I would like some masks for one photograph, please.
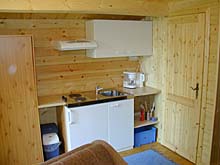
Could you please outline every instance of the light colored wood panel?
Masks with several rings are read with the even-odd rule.
[[[218,0],[170,0],[168,4],[169,10],[169,15],[177,15],[194,14],[204,12],[206,12],[207,8],[218,5]]]
[[[216,74],[217,56],[217,45],[218,37],[219,9],[219,2],[211,0],[212,1],[202,0],[174,0],[170,1],[169,8],[169,15],[178,15],[182,16],[187,15],[194,13],[199,13],[203,12],[206,13],[206,28],[205,51],[205,57],[203,78],[202,93],[202,108],[199,140],[197,160],[197,164],[201,164],[205,165],[209,164],[211,149],[210,151],[211,145],[212,133],[207,133],[203,134],[203,130],[204,131],[212,129],[210,123],[213,119],[208,116],[209,120],[206,120],[206,113],[210,112],[214,115],[214,100],[216,88],[215,85]],[[154,65],[162,59],[167,56],[167,50],[168,48],[170,53],[174,50],[175,44],[170,47],[163,49],[163,45],[167,45],[166,38],[166,28],[161,22],[165,22],[166,18],[154,18],[154,30],[153,34],[154,44],[154,57],[149,58],[145,61],[144,67],[146,72],[150,72],[148,79],[148,83],[152,86],[157,87],[158,83],[161,90],[161,97],[164,97],[164,94],[167,89],[163,87],[167,83],[163,84],[163,79],[160,75],[170,75],[172,70],[168,70],[164,69],[163,72],[159,72],[160,68],[167,65],[167,63],[160,63],[160,66]],[[159,116],[163,116],[165,118],[169,117],[169,113],[164,114],[165,110],[163,105],[159,114]],[[159,135],[159,140],[163,141],[166,131],[161,136],[160,133],[162,131],[158,131]],[[187,54],[193,48],[192,44],[190,49],[185,51]],[[173,62],[168,59],[169,65],[173,65]],[[193,75],[187,74],[188,79]],[[158,105],[164,104],[164,100]],[[162,129],[166,123],[162,121],[163,124]],[[185,30],[189,31],[192,29],[188,28]],[[193,61],[187,60],[189,64]],[[190,36],[185,39],[189,40]],[[160,28],[156,27],[160,24]],[[156,59],[155,62],[151,59]],[[162,79],[157,79],[158,76]],[[187,46],[190,46],[189,42]],[[210,39],[212,40],[210,44]],[[160,34],[160,37],[157,35]]]
[[[191,160],[195,158],[196,156],[196,152],[193,151],[192,148],[196,148],[197,146],[197,139],[195,138],[191,138],[197,136],[198,132],[199,123],[196,123],[195,120],[197,118],[196,113],[192,114],[193,108],[188,108],[188,106],[186,106],[178,104],[176,108],[177,112],[177,116],[176,116],[178,119],[176,125],[184,125],[184,127],[178,128],[176,133],[177,133],[175,141],[177,148],[176,147],[176,152],[179,153],[185,157],[190,159]],[[185,118],[181,117],[184,116],[185,116]],[[180,146],[182,147],[177,147]]]
[[[211,139],[212,133],[203,135],[202,131],[209,129],[208,127],[212,127],[213,126],[205,123],[209,121],[205,119],[207,111],[214,112],[214,106],[207,106],[207,104],[213,104],[216,89],[215,88],[215,83],[214,79],[216,78],[214,67],[212,70],[212,64],[217,65],[217,40],[218,36],[216,35],[218,31],[219,9],[218,7],[219,3],[218,1],[212,1],[198,0],[194,1],[188,0],[180,0],[178,1],[170,1],[169,8],[170,6],[170,11],[169,15],[183,15],[187,14],[205,12],[206,14],[206,47],[205,61],[204,66],[205,66],[204,73],[203,93],[202,100],[202,108],[200,133],[200,137],[199,139],[200,143],[198,147],[197,164],[209,164],[210,156],[206,154],[211,152],[210,148],[211,144]],[[209,87],[206,82],[210,79],[214,80],[212,82],[208,82]],[[209,118],[210,121],[214,119]],[[209,73],[206,72],[209,70]]]
[[[160,93],[160,90],[158,89],[146,86],[144,87],[133,89],[124,88],[124,89],[123,91],[131,94],[135,96],[139,96],[150,95],[155,95]]]
[[[66,93],[73,91],[81,91],[94,89],[96,84],[96,80],[98,80],[98,84],[102,84],[101,79],[107,78],[111,87],[115,87],[122,86],[122,71],[138,71],[139,61],[129,61],[127,57],[118,58],[96,59],[88,58],[85,54],[85,50],[77,51],[65,51],[61,52],[53,49],[52,42],[58,40],[68,40],[81,39],[85,38],[85,20],[78,20],[70,19],[72,20],[52,19],[29,19],[31,20],[16,19],[10,20],[5,18],[0,26],[0,34],[32,34],[34,39],[37,71],[38,87],[39,91],[38,92],[39,95],[51,95],[62,94],[61,91],[64,91]],[[115,77],[120,78],[120,83],[118,79],[116,83],[112,83],[112,81]],[[59,80],[59,85],[54,85],[54,81],[56,81]],[[71,88],[71,81],[76,81]],[[87,84],[92,84],[90,88]],[[107,88],[106,81],[105,83],[104,83]],[[86,83],[83,81],[89,81]]]
[[[154,100],[154,95],[147,95],[145,96],[141,96],[133,98],[135,99],[134,104],[134,109],[135,113],[140,113],[140,106],[141,104],[144,105],[145,109],[147,104],[147,111],[149,111],[153,104]],[[126,89],[125,90],[126,92]]]
[[[66,84],[75,84],[72,88],[76,87],[75,85],[78,84],[80,85],[85,84],[95,83],[95,84],[99,82],[98,81],[113,81],[114,83],[113,79],[117,78],[118,79],[122,80],[123,79],[123,75],[121,74],[116,73],[115,76],[113,73],[111,76],[107,77],[102,77],[105,75],[101,74],[101,76],[97,76],[93,74],[90,75],[90,78],[89,76],[87,77],[80,77],[73,79],[75,80],[69,79],[64,79],[56,80],[56,82],[50,80],[46,81],[38,81],[38,86],[40,89],[43,85],[44,86],[49,89],[50,88],[49,85],[56,84],[57,88],[58,88],[58,87],[62,89],[61,84],[65,85]],[[92,90],[96,89],[95,88],[95,86],[93,86]],[[106,78],[107,78],[109,79],[107,80]],[[122,84],[122,82],[119,83]],[[97,80],[97,82],[95,81],[96,80]],[[85,90],[88,91],[90,90]],[[55,92],[54,94],[56,94]]]
[[[121,61],[123,65],[123,60],[125,63],[125,61],[129,62],[126,57],[124,58],[104,58],[96,59],[87,57],[85,54],[80,54],[76,55],[71,53],[72,54],[65,54],[63,55],[61,54],[57,56],[44,56],[36,57],[36,65],[39,66],[59,65],[62,64],[74,64],[85,63],[89,63],[102,62],[102,65],[105,65],[105,62],[112,61]],[[86,52],[82,51],[78,53],[84,53]],[[133,63],[135,63],[134,61]]]
[[[168,100],[181,103],[181,104],[191,106],[189,107],[194,107],[194,106],[195,103],[193,99],[185,98],[187,97],[180,96],[173,94],[168,93],[167,98]]]
[[[197,145],[197,141],[199,129],[200,107],[201,95],[201,91],[198,92],[198,99],[194,91],[192,91],[191,87],[195,87],[197,83],[201,86],[202,82],[204,48],[205,26],[205,19],[204,14],[198,14],[197,16],[193,15],[189,16],[180,16],[168,18],[168,46],[171,50],[168,50],[168,65],[167,86],[167,97],[165,102],[170,102],[166,104],[168,113],[170,108],[173,116],[166,115],[168,116],[164,119],[166,121],[164,127],[168,127],[172,124],[174,125],[174,129],[169,129],[165,128],[166,136],[164,136],[164,144],[191,161],[196,162]],[[192,21],[191,18],[195,18],[197,19]],[[187,125],[183,122],[187,121]],[[170,137],[171,133],[174,137]],[[175,120],[172,119],[174,115]],[[176,19],[180,17],[180,20]],[[185,21],[181,21],[182,18]],[[166,120],[171,120],[171,122]]]
[[[71,72],[72,74],[77,73],[77,74],[81,72],[81,73],[95,71],[110,70],[114,70],[126,68],[132,67],[131,68],[137,67],[138,63],[133,61],[119,60],[111,61],[113,60],[107,61],[108,60],[102,61],[103,60],[98,61],[94,60],[92,62],[88,61],[85,60],[84,62],[82,61],[78,63],[77,61],[76,63],[72,62],[71,64],[65,64],[59,65],[59,63],[54,65],[42,66],[38,66],[37,69],[37,73],[41,74],[42,75],[61,73],[65,72],[66,73]]]
[[[67,151],[67,139],[66,135],[67,135],[66,129],[67,131],[65,121],[64,115],[65,117],[64,110],[64,106],[59,106],[61,107],[57,107],[56,111],[57,117],[58,127],[59,131],[60,135],[59,133],[60,138],[63,143],[64,149],[64,151]]]
[[[65,73],[55,74],[42,76],[40,78],[38,75],[38,83],[44,82],[42,83],[46,84],[44,83],[49,83],[50,81],[63,80],[82,81],[98,77],[96,78],[102,77],[103,79],[107,78],[111,78],[113,76],[117,75],[121,75],[122,78],[123,76],[123,71],[125,71],[125,68],[124,68],[120,70],[118,69],[112,70],[94,71],[87,72],[87,71],[82,72],[80,71],[72,73],[74,74],[68,73],[70,74],[63,72]],[[135,68],[127,68],[127,70],[131,71],[135,71],[137,69]]]
[[[163,137],[163,141],[162,141],[164,145],[165,145],[170,149],[174,151],[176,150],[176,147],[174,143],[173,142],[175,138],[176,134],[175,133],[175,127],[176,119],[175,115],[176,111],[176,103],[170,101],[166,101],[165,103],[166,107],[165,105],[164,119],[169,118],[169,120],[164,120],[163,125],[163,133],[164,133]],[[174,132],[171,135],[170,131]],[[169,126],[169,127],[166,126],[170,125]]]
[[[153,51],[153,56],[145,58],[145,57],[141,59],[141,67],[142,71],[148,74],[146,83],[144,84],[160,89],[161,91],[159,94],[155,95],[154,99],[156,106],[155,116],[157,116],[160,122],[156,125],[158,132],[157,140],[160,142],[163,140],[163,135],[164,137],[163,130],[163,124],[164,126],[163,120],[165,117],[164,111],[165,104],[164,106],[165,88],[166,84],[165,77],[167,76],[166,69],[166,65],[167,61],[166,57],[167,47],[167,18],[162,17],[160,18],[154,18],[153,21]]]
[[[0,36],[0,70],[1,74],[0,83],[0,119],[1,117],[0,124],[0,138],[1,140],[0,147],[2,150],[0,154],[0,164],[18,164],[25,165],[34,164],[43,161],[42,148],[41,137],[40,133],[38,111],[36,87],[33,58],[32,41],[30,36]]]
[[[169,20],[168,24],[173,24],[174,23],[179,24],[190,23],[194,23],[198,22],[198,15],[189,15],[187,16],[172,17],[169,17],[168,20]]]
[[[73,28],[83,28],[84,26],[84,22],[86,21],[80,20],[72,20],[54,19],[34,19],[30,20],[24,19],[0,19],[1,25],[0,23],[0,28],[15,29],[42,29],[59,28],[66,28],[64,27]]]
[[[74,55],[80,58],[85,58],[85,50],[81,50],[67,51],[58,51],[51,47],[52,48],[39,47],[35,47],[34,51],[35,51],[36,56],[35,59],[39,62],[37,63],[41,63],[44,61],[40,58],[46,57],[44,58],[47,58],[47,56],[54,56],[52,57],[56,58],[56,56],[66,56],[64,55],[74,56]]]
[[[124,1],[120,0],[109,0],[105,1],[95,0],[88,0],[84,1],[76,0],[75,1],[71,0],[66,1],[54,0],[53,1],[49,0],[45,0],[43,4],[40,0],[34,0],[30,1],[26,0],[16,0],[12,3],[6,0],[2,0],[0,10],[2,12],[8,12],[37,13],[93,13],[106,14],[137,15],[152,16],[167,15],[168,7],[168,0],[160,0],[148,1],[142,0],[138,1],[128,0]]]
[[[146,121],[140,121],[139,117],[135,119],[134,122],[134,128],[139,128],[145,126],[151,126],[159,123],[159,121],[150,121],[144,120]]]
[[[106,78],[104,79],[101,77],[90,79],[83,81],[77,81],[75,82],[70,80],[68,81],[52,82],[42,85],[38,85],[38,96],[42,96],[54,94],[67,94],[71,92],[78,92],[95,90],[95,87],[98,85],[104,88],[108,88],[121,87],[122,85],[122,78],[119,76],[115,77],[113,77],[106,79]]]
[[[33,35],[34,40],[35,44],[35,47],[41,47],[48,48],[52,48],[52,41],[63,40],[85,39],[85,37],[84,28],[62,28],[64,29],[59,28],[51,30],[52,29],[35,29],[31,30],[27,29],[15,29],[17,30],[11,29],[6,29],[2,28],[1,30],[0,28],[0,34],[5,35],[13,35],[11,34],[18,35],[16,34],[23,35]]]
[[[203,153],[202,155],[203,150],[207,150],[206,146],[203,145],[204,141],[205,119],[206,107],[207,97],[207,92],[208,72],[209,62],[210,54],[209,50],[214,48],[210,48],[210,44],[209,40],[210,36],[210,18],[211,18],[210,14],[211,10],[209,9],[207,9],[206,14],[206,24],[205,43],[204,69],[203,76],[202,97],[202,104],[200,120],[200,126],[198,143],[197,152],[197,164],[206,164],[208,163],[210,158],[208,157],[204,157]]]

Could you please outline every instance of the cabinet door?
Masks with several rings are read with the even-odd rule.
[[[1,148],[0,157],[0,164],[4,164],[11,165],[9,164],[26,165],[35,164],[43,161],[42,148],[40,130],[39,118],[37,100],[37,92],[35,78],[33,56],[32,44],[32,40],[30,36],[0,36],[0,142],[0,150]]]
[[[67,127],[67,141],[69,141],[69,143],[67,149],[68,151],[87,143],[89,143],[95,140],[103,140],[107,141],[108,139],[108,123],[107,119],[108,113],[108,104],[103,103],[105,104],[100,104],[85,106],[73,108],[69,109],[67,123],[69,130]]]
[[[113,102],[109,103],[109,120],[108,118],[109,124],[109,142],[117,151],[121,151],[127,149],[129,149],[133,147],[134,139],[134,100],[132,99],[127,99],[129,100],[125,100]]]

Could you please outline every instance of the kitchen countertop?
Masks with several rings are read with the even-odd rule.
[[[39,104],[38,108],[45,108],[59,106],[63,106],[67,104],[62,98],[63,95],[56,95],[52,96],[42,96],[38,97],[38,104]],[[140,96],[151,95],[160,93],[160,90],[150,87],[140,87],[142,88],[131,89],[123,88],[119,88],[119,92],[120,91],[130,94],[129,96],[128,94],[128,98],[131,98],[136,96]],[[86,102],[98,100],[102,100],[108,98],[108,97],[100,95],[96,96],[95,91],[89,91],[87,92],[80,92],[80,94],[81,94],[87,98]],[[67,96],[68,96],[68,94],[64,95]]]

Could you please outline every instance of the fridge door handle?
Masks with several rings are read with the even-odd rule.
[[[119,105],[121,104],[118,103],[110,105],[111,108],[116,108],[121,106]]]
[[[69,125],[72,125],[76,123],[73,119],[74,116],[72,116],[73,112],[74,111],[68,111],[68,121]]]

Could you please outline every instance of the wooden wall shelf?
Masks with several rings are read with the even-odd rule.
[[[158,89],[146,86],[147,87],[143,87],[134,89],[123,88],[123,91],[131,94],[135,96],[141,96],[154,95],[159,93],[162,92]]]

